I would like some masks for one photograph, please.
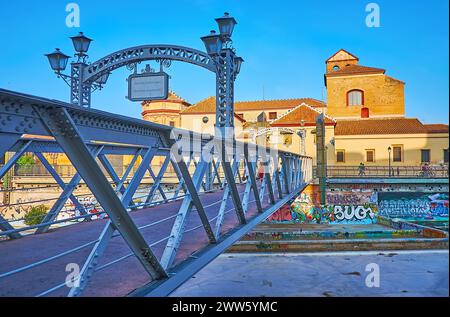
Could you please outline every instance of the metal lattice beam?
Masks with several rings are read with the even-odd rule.
[[[66,108],[49,107],[45,108],[39,107],[34,107],[34,111],[38,113],[49,132],[56,140],[78,171],[96,198],[105,209],[115,226],[129,246],[144,268],[154,280],[166,276],[166,273],[153,253],[147,243],[139,232],[136,226],[112,188],[83,141],[82,135],[78,130],[72,118]]]

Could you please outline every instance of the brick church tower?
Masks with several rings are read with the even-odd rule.
[[[404,94],[404,82],[393,78],[386,75],[384,69],[359,65],[359,58],[342,49],[326,60],[325,85],[327,89],[327,114],[338,120],[341,119],[370,118],[395,117],[404,117],[405,113]]]

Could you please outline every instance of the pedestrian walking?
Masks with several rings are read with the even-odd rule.
[[[358,176],[361,176],[366,175],[365,172],[365,167],[364,163],[361,162],[358,168],[359,174],[358,172]]]

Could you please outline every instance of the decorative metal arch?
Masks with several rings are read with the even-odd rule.
[[[223,48],[218,55],[211,56],[204,52],[194,49],[186,47],[173,45],[143,45],[124,49],[111,54],[91,64],[87,64],[83,62],[72,63],[70,87],[71,85],[71,103],[76,105],[90,107],[91,101],[91,93],[94,87],[98,85],[97,81],[114,70],[121,67],[144,61],[155,60],[162,62],[166,61],[180,61],[196,65],[215,73],[216,77],[216,125],[224,135],[225,127],[234,127],[234,82],[239,71],[236,64],[238,59],[235,54],[235,50],[231,48]]]
[[[208,54],[201,51],[186,47],[171,45],[143,45],[124,49],[111,54],[91,64],[84,68],[83,77],[83,83],[92,83],[104,75],[118,68],[135,63],[150,60],[174,60],[194,64],[216,73],[216,67],[213,60],[209,56]]]

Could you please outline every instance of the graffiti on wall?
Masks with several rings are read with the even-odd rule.
[[[333,208],[334,221],[330,223],[353,224],[369,224],[377,222],[375,217],[377,212],[376,205],[367,204],[363,205],[335,205]]]
[[[331,205],[354,205],[373,204],[377,204],[377,192],[361,192],[346,191],[342,192],[327,192],[326,195],[327,203]]]
[[[91,195],[86,196],[78,197],[78,201],[86,212],[91,215],[92,215],[91,220],[100,219],[104,218],[107,214],[98,214],[104,210],[100,206],[95,197]],[[80,216],[80,212],[76,208],[72,201],[68,201],[61,212],[58,216],[58,220],[73,217]]]
[[[33,206],[44,205],[50,209],[57,198],[52,198],[44,200],[41,197],[46,194],[41,194],[41,196],[18,197],[11,205],[0,205],[0,213],[2,217],[8,220],[20,220],[24,218],[27,213],[31,210]],[[97,214],[103,211],[99,204],[94,196],[90,195],[91,196],[78,196],[78,201],[82,207],[88,214],[92,215],[91,220],[103,218],[107,215],[105,214]],[[67,201],[59,213],[56,220],[61,220],[79,216],[82,214],[75,207],[75,206],[71,200],[67,200]]]
[[[327,205],[323,206],[318,205],[311,197],[308,193],[303,193],[295,199],[295,201],[289,206],[287,205],[283,207],[267,219],[268,222],[308,223],[348,224],[368,224],[375,223],[378,209],[376,205],[377,199],[376,193],[354,192],[335,192],[331,193],[327,193]]]
[[[415,218],[434,219],[437,217],[449,217],[449,198],[448,193],[422,194],[424,193],[380,193],[379,196],[378,207],[380,215],[392,218]]]

